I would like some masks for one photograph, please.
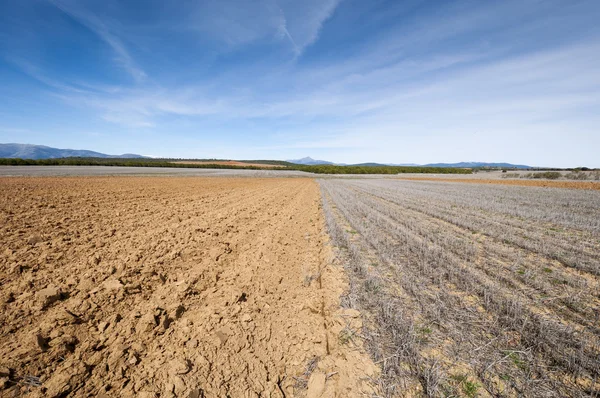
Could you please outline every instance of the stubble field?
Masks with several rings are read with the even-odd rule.
[[[600,395],[600,195],[594,191],[438,182],[418,182],[383,180],[348,179],[344,180],[321,180],[324,210],[332,239],[341,248],[339,256],[344,259],[350,276],[351,290],[342,302],[348,307],[361,310],[367,321],[363,332],[374,360],[382,366],[381,390],[388,396],[474,396],[582,397]]]
[[[360,327],[357,311],[340,309],[339,300],[346,282],[341,268],[332,265],[320,209],[319,188],[313,179],[293,179],[121,177],[59,178],[0,178],[0,282],[2,287],[0,306],[0,396],[31,396],[242,397],[351,396],[373,393],[370,381],[377,369],[359,347],[340,344],[338,334],[348,325]]]

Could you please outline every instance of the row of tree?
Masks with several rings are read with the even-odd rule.
[[[40,159],[0,158],[0,165],[27,165],[50,166],[111,166],[134,167],[158,167],[181,168],[202,168],[239,169],[251,169],[258,170],[262,167],[249,165],[245,166],[204,163],[195,163],[191,164],[185,163],[177,163],[171,160],[159,159],[135,158],[87,158],[71,157],[70,158]]]
[[[36,159],[0,158],[0,165],[30,165],[53,166],[113,166],[136,167],[159,167],[182,168],[207,168],[230,169],[246,169],[257,170],[265,168],[254,165],[245,166],[210,163],[176,163],[171,160],[163,159],[137,158],[89,158],[71,157],[69,158],[45,159]],[[260,161],[265,164],[279,164],[284,163],[285,167],[278,168],[278,170],[296,170],[320,174],[384,174],[417,173],[456,174],[472,174],[472,169],[407,166],[348,166],[326,165],[298,165],[285,162],[272,161],[268,162]]]
[[[472,174],[472,169],[454,168],[428,167],[412,166],[348,166],[326,165],[314,165],[306,166],[298,165],[293,169],[320,174],[390,174],[413,173],[453,174]]]

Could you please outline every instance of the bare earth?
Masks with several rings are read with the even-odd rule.
[[[340,333],[347,326],[355,330],[361,326],[357,310],[340,310],[339,299],[347,285],[342,269],[333,265],[320,208],[319,188],[312,179],[284,179],[140,177],[101,177],[25,178],[0,178],[0,374],[0,396],[56,397],[61,396],[212,397],[357,396],[374,393],[368,378],[377,377],[376,368],[362,349],[360,341],[340,342]]]

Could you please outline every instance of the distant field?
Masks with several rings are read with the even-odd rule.
[[[192,161],[176,161],[170,162],[174,164],[197,165],[212,165],[210,164],[233,166],[237,166],[242,167],[247,166],[251,166],[263,168],[284,168],[287,166],[274,164],[255,163],[243,162],[231,160],[221,161],[196,161],[190,160]]]
[[[303,177],[312,176],[308,173],[294,170],[268,169],[243,169],[237,168],[233,169],[223,168],[216,169],[210,168],[172,167],[134,167],[112,166],[36,166],[33,165],[29,166],[0,166],[0,176],[34,176],[38,177],[45,176],[126,176],[179,176],[202,177]]]
[[[509,185],[518,186],[541,187],[566,188],[573,189],[596,190],[600,190],[600,182],[592,181],[576,181],[532,179],[496,179],[474,178],[457,178],[435,177],[421,177],[415,176],[413,177],[399,177],[398,179],[417,181],[435,181],[456,182],[476,184]]]
[[[600,193],[593,191],[499,185],[459,184],[452,182],[405,181],[390,179],[321,179],[324,212],[331,237],[340,250],[338,257],[348,268],[351,287],[343,302],[346,306],[360,310],[367,322],[363,331],[349,330],[349,336],[359,333],[365,337],[374,361],[382,366],[381,388],[386,396],[511,396],[583,397],[600,395]]]

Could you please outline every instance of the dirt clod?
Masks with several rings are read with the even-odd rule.
[[[61,290],[57,287],[53,285],[49,285],[49,286],[41,290],[36,293],[39,304],[42,309],[44,309],[48,307],[56,301],[60,300],[61,296]]]
[[[151,332],[157,325],[157,322],[155,317],[153,313],[148,313],[146,314],[140,318],[135,328],[135,329],[138,334],[142,334]]]
[[[186,374],[190,369],[189,363],[187,360],[179,358],[180,359],[175,359],[169,362],[169,370],[172,374],[179,375]]]
[[[325,390],[326,378],[326,374],[319,372],[313,372],[308,382],[307,398],[318,398],[322,396]]]
[[[115,279],[110,279],[102,283],[104,288],[108,291],[112,291],[122,289],[124,286],[119,280]]]
[[[109,324],[105,321],[98,323],[98,330],[100,333],[104,332],[107,328]]]
[[[32,235],[28,238],[27,243],[32,246],[42,241],[42,237],[41,236],[36,234],[37,235]]]
[[[37,345],[39,349],[43,351],[47,351],[50,348],[48,344],[49,339],[42,336],[43,335],[38,334],[35,336],[35,340]]]
[[[194,388],[190,393],[187,398],[203,398],[204,396],[204,394],[201,389],[197,388]]]

